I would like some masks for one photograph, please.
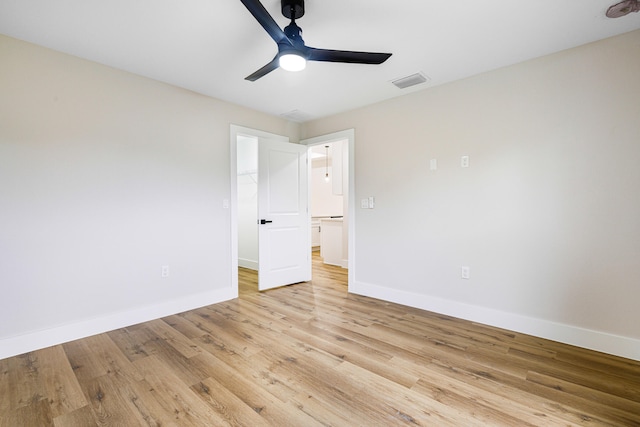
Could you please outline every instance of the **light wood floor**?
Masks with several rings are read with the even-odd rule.
[[[14,357],[0,361],[0,426],[7,426],[265,426],[398,426],[568,426],[640,426],[640,363],[364,297],[346,294],[346,270],[324,266],[314,259],[314,281],[258,294],[254,272],[240,270],[240,299],[227,302]]]

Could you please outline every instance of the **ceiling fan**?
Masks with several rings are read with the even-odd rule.
[[[273,60],[244,79],[253,82],[280,67],[290,71],[298,71],[304,69],[307,61],[316,61],[350,63],[367,64],[380,64],[387,60],[392,54],[388,53],[378,53],[320,49],[306,46],[302,37],[302,29],[296,25],[295,20],[301,18],[304,14],[304,0],[281,0],[282,14],[292,22],[282,30],[264,7],[259,0],[241,0],[244,5],[278,45],[278,53]]]
[[[640,12],[640,1],[636,0],[625,0],[609,7],[605,15],[610,18],[616,18],[624,16],[632,12]]]

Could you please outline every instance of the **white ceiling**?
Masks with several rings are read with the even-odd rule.
[[[291,115],[299,121],[322,117],[455,80],[640,28],[640,12],[616,19],[605,18],[605,10],[617,0],[536,0],[515,2],[506,0],[402,0],[306,0],[306,15],[296,22],[303,29],[306,44],[318,48],[390,52],[394,55],[383,65],[342,64],[311,62],[303,72],[294,73],[278,70],[253,83],[243,79],[271,60],[277,52],[276,45],[239,0],[1,0],[0,5],[0,33],[204,94],[276,115]],[[430,78],[429,82],[409,89],[399,90],[390,81],[421,71]],[[261,0],[265,7],[283,28],[288,22],[280,13],[280,0]]]

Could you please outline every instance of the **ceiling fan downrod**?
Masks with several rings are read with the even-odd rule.
[[[304,16],[305,11],[304,6],[304,0],[281,0],[281,6],[282,14],[287,18],[293,20],[298,19]]]

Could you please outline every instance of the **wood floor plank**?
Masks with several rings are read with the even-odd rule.
[[[0,399],[0,405],[3,414],[11,412],[21,407],[27,406],[44,398],[43,392],[40,388],[38,359],[33,352],[31,352],[4,360],[3,374],[2,395]]]
[[[0,361],[0,427],[51,426],[64,427],[109,426],[348,426],[593,426],[640,427],[640,361],[625,359],[414,308],[348,293],[346,269],[325,265],[314,252],[312,282],[258,292],[256,272],[239,268],[239,298],[6,359]]]
[[[179,378],[185,384],[190,385],[198,382],[208,377],[208,372],[200,368],[198,364],[193,362],[193,357],[189,358],[179,351],[167,341],[163,339],[153,340],[153,344],[148,344],[149,347],[153,346],[153,357],[158,359]],[[145,358],[135,361],[139,364],[144,363]],[[199,351],[196,355],[201,354]]]
[[[261,350],[260,346],[254,343],[242,333],[243,324],[239,324],[236,328],[229,330],[225,329],[222,322],[214,313],[210,313],[204,310],[198,310],[191,313],[186,314],[185,318],[198,323],[200,328],[207,331],[207,335],[203,335],[193,340],[198,343],[203,342],[214,343],[227,351],[235,353],[249,355],[257,353]]]
[[[622,378],[630,379],[635,383],[640,382],[640,361],[634,361],[627,359],[611,357],[611,356],[603,353],[592,351],[586,351],[577,347],[567,346],[568,348],[558,351],[555,358],[560,361],[568,363],[572,365],[592,369]]]
[[[516,353],[519,358],[525,358],[529,371],[533,371],[571,383],[579,385],[615,396],[621,397],[636,402],[640,402],[640,390],[639,383],[631,378],[620,378],[601,371],[594,370],[573,365],[560,361],[556,361],[552,366],[544,359],[514,350],[512,353]]]
[[[219,416],[225,420],[226,425],[235,426],[257,426],[264,423],[264,419],[258,414],[260,413],[252,408],[224,386],[211,378],[207,378],[191,387]]]
[[[575,401],[582,398],[585,401],[580,406],[584,407],[586,412],[591,412],[595,409],[597,410],[593,412],[601,415],[606,414],[606,418],[614,420],[621,425],[640,425],[640,402],[635,402],[583,386],[568,382],[561,379],[552,377],[534,372],[528,374],[527,380],[549,388],[555,393],[565,393]]]
[[[519,404],[524,404],[536,409],[540,414],[552,419],[558,418],[564,420],[571,425],[589,425],[594,426],[621,425],[614,421],[606,422],[608,416],[602,411],[598,416],[598,409],[587,402],[572,395],[542,386],[533,382],[521,379],[505,373],[501,370],[497,370],[471,362],[466,364],[451,365],[435,359],[432,365],[433,370],[449,377],[454,377],[463,381],[471,383],[487,393],[493,393]],[[588,410],[594,408],[595,412]]]
[[[373,348],[365,348],[360,344],[346,339],[333,341],[331,336],[327,337],[322,330],[314,329],[310,333],[301,328],[288,330],[285,334],[290,335],[310,344],[314,347],[322,350],[343,360],[366,369],[382,377],[393,381],[404,386],[409,387],[415,384],[419,377],[407,370],[400,370],[390,365],[391,355],[382,355]]]
[[[204,353],[193,359],[198,359],[210,370],[211,378],[223,386],[241,400],[264,419],[268,425],[281,426],[289,425],[296,426],[312,426],[318,424],[311,418],[287,403],[299,392],[289,388],[266,371],[247,369],[257,364],[236,363],[229,365],[210,354]],[[241,356],[235,357],[242,360]]]
[[[334,417],[345,417],[358,420],[361,425],[374,425],[380,421],[384,415],[380,407],[369,400],[364,400],[358,392],[359,388],[357,383],[345,381],[345,377],[335,370],[335,365],[325,366],[307,358],[301,354],[295,356],[291,355],[271,354],[272,363],[269,369],[272,373],[282,379],[294,389],[305,390],[305,393],[299,393],[292,398],[298,405],[311,409],[308,402],[311,398],[319,403],[320,413],[308,413],[315,419],[322,419],[323,413],[327,413]]]
[[[145,325],[148,329],[170,345],[187,358],[194,356],[200,353],[200,349],[188,338],[177,330],[173,328],[161,319],[148,322]]]
[[[155,403],[160,403],[155,407],[157,412],[161,408],[160,416],[163,422],[172,422],[177,425],[186,426],[225,425],[226,420],[204,403],[197,393],[186,384],[155,356],[150,357],[134,362],[147,383],[153,388],[149,390],[153,393]]]
[[[291,397],[296,395],[298,392],[288,384],[273,374],[270,369],[271,362],[263,352],[258,353],[249,357],[245,357],[241,355],[228,352],[216,346],[207,348],[210,354],[217,360],[222,362],[228,366],[233,366],[235,370],[231,372],[227,371],[227,378],[236,378],[240,375],[236,371],[241,371],[243,376],[249,377],[255,384],[264,388],[284,402],[288,401]],[[215,372],[210,372],[210,375],[217,380],[222,382]],[[203,354],[197,358],[204,358]]]
[[[79,340],[63,344],[66,353],[75,375],[81,383],[88,380],[106,375],[128,378],[134,381],[142,379],[128,358],[121,352],[119,347],[112,341],[108,334],[100,334]]]
[[[87,401],[77,380],[73,374],[73,371],[64,351],[61,346],[55,346],[36,351],[40,366],[41,387],[43,394],[48,401],[52,416],[55,417],[74,411],[87,405]]]
[[[11,409],[11,400],[10,398],[12,377],[16,375],[13,368],[13,364],[17,358],[7,358],[5,359],[0,359],[0,421],[3,414],[8,414]]]
[[[206,334],[207,332],[201,329],[196,325],[190,321],[185,318],[185,313],[180,313],[180,314],[168,316],[161,319],[168,324],[172,328],[173,328],[182,334],[190,339],[196,338]]]
[[[102,376],[93,378],[84,383],[85,393],[92,409],[97,425],[102,426],[125,425],[148,425],[142,416],[127,403],[127,393],[123,388],[113,384],[118,380],[107,374]]]
[[[86,405],[86,406],[64,414],[54,418],[54,427],[94,427],[98,425],[96,418],[90,405]]]
[[[141,358],[145,358],[154,353],[152,349],[147,346],[148,343],[156,338],[149,330],[142,327],[127,327],[108,332],[107,334],[124,355],[132,362]]]
[[[526,402],[520,401],[519,396],[530,398],[526,394],[506,396],[496,391],[497,384],[490,384],[483,376],[474,381],[470,381],[466,378],[453,376],[448,371],[446,374],[429,366],[423,366],[419,371],[420,379],[412,389],[448,405],[465,407],[474,412],[484,412],[485,419],[497,425],[515,425],[552,426],[567,425],[567,421],[544,412]],[[394,365],[398,365],[400,361],[394,360]],[[480,386],[476,383],[486,383]]]
[[[14,410],[6,412],[0,419],[0,425],[3,426],[13,427],[32,426],[45,427],[54,426],[52,414],[48,401],[45,399],[38,399],[40,400],[35,400],[25,406],[21,406]]]

